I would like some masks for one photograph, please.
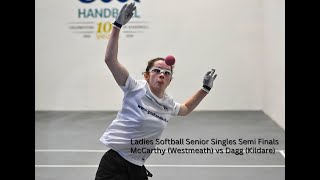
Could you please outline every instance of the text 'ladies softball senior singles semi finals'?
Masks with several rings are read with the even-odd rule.
[[[222,139],[215,138],[207,139],[202,139],[180,138],[176,139],[170,138],[163,139],[156,139],[155,141],[146,139],[131,139],[131,144],[133,145],[131,148],[131,153],[139,153],[137,154],[145,153],[149,154],[153,153],[158,154],[165,155],[166,153],[171,154],[215,154],[213,153],[222,154],[232,154],[236,155],[251,154],[275,154],[276,150],[274,146],[279,145],[279,140],[273,138],[271,139],[260,138],[246,139],[238,138],[240,139],[232,139],[228,138]],[[154,144],[159,146],[148,148],[148,145],[154,145]],[[167,147],[161,147],[162,145]]]

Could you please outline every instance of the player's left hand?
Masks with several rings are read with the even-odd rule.
[[[217,74],[214,75],[215,71],[215,69],[212,69],[206,73],[203,79],[203,86],[202,88],[205,92],[210,93],[208,92],[212,89],[213,85],[213,82],[217,76]]]

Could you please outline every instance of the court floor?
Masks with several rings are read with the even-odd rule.
[[[145,166],[153,175],[152,180],[174,179],[193,180],[206,180],[210,179],[229,180],[285,180],[285,131],[261,111],[198,111],[183,117],[172,117],[162,135],[161,140],[169,139],[178,140],[182,139],[185,143],[181,145],[166,144],[157,146],[160,150],[152,154],[146,162]],[[95,111],[35,111],[35,180],[93,180],[101,157],[108,149],[99,140],[102,134],[115,117],[117,112]],[[204,144],[190,144],[191,140],[200,140]]]

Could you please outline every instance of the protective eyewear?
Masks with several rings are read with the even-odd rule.
[[[170,70],[164,69],[158,67],[155,67],[151,68],[149,72],[154,72],[152,73],[161,74],[162,73],[167,76],[171,76],[172,74],[172,72]]]

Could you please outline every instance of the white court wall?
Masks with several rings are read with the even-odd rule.
[[[200,104],[196,110],[261,110],[264,106],[267,112],[272,112],[268,104],[264,102],[273,92],[263,90],[269,78],[263,75],[267,68],[272,69],[279,64],[272,61],[270,65],[265,63],[265,53],[269,54],[267,58],[272,59],[273,48],[264,49],[266,45],[266,33],[264,29],[264,16],[272,14],[271,9],[268,14],[264,9],[262,0],[200,0],[187,2],[182,0],[149,0],[136,3],[140,20],[148,23],[148,29],[129,38],[122,32],[119,42],[119,60],[135,78],[143,78],[141,73],[145,68],[148,60],[157,57],[164,57],[169,54],[173,54],[176,58],[176,64],[174,78],[167,91],[178,102],[182,102],[198,90],[202,85],[202,79],[206,71],[214,67],[218,75],[212,91]],[[100,0],[87,4],[82,3],[78,0],[35,0],[35,110],[119,110],[123,95],[104,62],[105,49],[107,45],[107,39],[85,38],[79,34],[73,33],[69,27],[71,22],[89,21],[94,23],[94,31],[97,31],[97,22],[113,22],[115,18],[94,18],[80,19],[77,15],[77,9],[102,8],[120,8],[123,4],[116,0],[109,3],[104,3]],[[273,76],[282,75],[281,73]]]
[[[263,103],[262,107],[264,112],[270,116],[279,126],[285,129],[285,0],[264,0],[264,41],[264,51],[263,72],[263,86],[262,91]]]

